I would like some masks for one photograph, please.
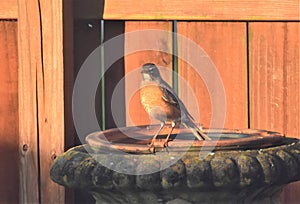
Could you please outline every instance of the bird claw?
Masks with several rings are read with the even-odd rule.
[[[151,153],[155,153],[156,152],[155,149],[154,143],[150,143],[149,146],[148,144],[149,150]]]
[[[148,144],[149,150],[151,153],[156,153],[156,149],[154,143],[155,142],[150,142],[152,143]],[[169,153],[169,145],[168,147],[169,140],[165,140],[167,141],[164,141],[162,148],[161,146],[162,150],[164,150]]]
[[[169,152],[169,147],[167,146],[165,146],[164,149],[168,154]]]
[[[168,143],[170,141],[165,141],[162,148],[166,150],[166,152],[170,153],[169,152],[169,148]]]
[[[156,154],[156,149],[154,145],[155,144],[149,144],[148,147],[149,147],[149,151],[154,154],[155,152]],[[162,150],[164,150],[169,153],[168,141],[164,143],[162,147]]]

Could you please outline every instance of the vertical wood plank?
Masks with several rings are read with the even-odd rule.
[[[19,130],[20,162],[20,203],[35,203],[39,202],[39,189],[38,146],[38,136],[37,105],[37,69],[41,69],[42,65],[41,52],[41,48],[40,23],[38,2],[34,0],[27,1],[23,0],[19,0],[18,3],[18,45],[19,65],[18,80],[19,84],[18,88],[19,92]]]
[[[299,34],[300,23],[273,23],[251,23],[249,28],[250,36],[250,88],[251,104],[250,108],[251,112],[251,128],[255,128],[266,129],[283,133],[288,136],[300,138],[300,95],[299,48]],[[300,189],[300,182],[286,187],[282,197],[282,203],[296,203],[299,201]]]
[[[289,136],[299,136],[300,130],[299,87],[299,23],[250,23],[250,66],[251,84],[250,88],[251,92],[251,127],[271,130],[281,132]]]
[[[178,22],[178,33],[185,36],[196,43],[208,54],[218,71],[223,82],[226,96],[226,115],[225,128],[246,128],[248,124],[247,101],[247,58],[246,27],[245,23],[221,22]],[[179,59],[179,74],[186,82],[191,89],[192,93],[185,90],[179,89],[180,96],[190,112],[196,120],[200,118],[200,122],[206,127],[210,126],[212,115],[212,108],[211,101],[208,90],[202,79],[187,62]],[[184,45],[178,49],[179,55],[186,56],[188,61],[193,56],[198,56],[203,66],[207,66],[205,59],[202,60],[203,53],[195,53],[197,50],[192,50],[188,45]],[[203,67],[209,69],[212,67]]]
[[[51,181],[49,173],[51,164],[56,155],[61,154],[64,149],[64,108],[63,93],[63,65],[62,2],[61,0],[48,1],[28,0],[30,1],[19,0],[19,66],[19,95],[20,121],[20,138],[21,156],[20,163],[21,181],[20,198],[22,203],[42,202],[43,203],[59,203],[64,202],[64,188]]]
[[[135,53],[125,56],[125,76],[129,73],[134,71],[140,73],[140,69],[143,64],[148,63],[154,63],[158,66],[161,66],[167,68],[172,69],[172,55],[165,53],[167,52],[171,53],[172,49],[172,35],[165,33],[167,34],[160,34],[144,37],[146,36],[139,36],[134,42],[130,41],[125,37],[125,54],[127,48],[128,50],[132,43],[148,44],[150,43],[159,50],[166,50],[166,52],[154,51],[139,51]],[[139,89],[141,78],[141,74],[136,74],[134,80],[125,79],[125,101],[127,111],[126,112],[126,126],[137,125],[150,124],[151,120],[148,115],[145,111],[140,102]],[[166,22],[168,21],[160,22],[133,21],[129,21],[125,23],[125,33],[135,31],[147,29],[156,29],[168,31],[172,31],[172,22]],[[162,73],[163,78],[170,83],[173,76],[169,73]],[[152,122],[159,123],[156,121],[152,121]],[[131,93],[135,93],[132,96]]]
[[[1,162],[0,171],[0,181],[3,185],[0,186],[0,203],[19,203],[19,179],[18,172],[19,174],[18,161],[19,128],[18,121],[18,68],[17,35],[17,21],[0,21],[0,94],[0,158]]]
[[[49,174],[51,165],[56,156],[60,154],[64,151],[64,89],[63,38],[63,0],[42,0],[40,4],[42,31],[42,61],[43,59],[42,69],[38,71],[38,98],[39,139],[40,153],[40,181],[41,203],[53,203],[64,202],[64,188],[53,182],[50,178]]]

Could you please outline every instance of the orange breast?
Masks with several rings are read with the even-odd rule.
[[[174,106],[172,104],[168,103],[162,98],[163,94],[157,83],[151,82],[146,82],[148,83],[144,83],[141,85],[140,94],[141,102],[147,113],[152,117],[158,120],[163,121],[175,121],[180,120],[180,110],[179,110]]]

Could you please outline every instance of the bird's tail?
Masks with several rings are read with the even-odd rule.
[[[199,140],[211,140],[211,138],[206,135],[198,126],[197,128],[197,125],[190,120],[182,123],[185,127],[186,127],[190,129],[195,137]]]

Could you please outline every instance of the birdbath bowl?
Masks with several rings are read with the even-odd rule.
[[[188,129],[175,129],[167,148],[163,148],[164,140],[171,127],[166,127],[155,142],[155,154],[148,146],[159,125],[130,127],[94,132],[86,137],[87,144],[75,147],[56,158],[52,165],[50,174],[53,181],[69,188],[77,188],[90,192],[98,203],[166,203],[170,204],[181,203],[252,203],[275,203],[283,186],[291,182],[300,180],[300,143],[297,139],[285,137],[278,133],[262,130],[247,129],[243,130],[216,129],[204,130],[212,140],[208,141],[197,141]]]

